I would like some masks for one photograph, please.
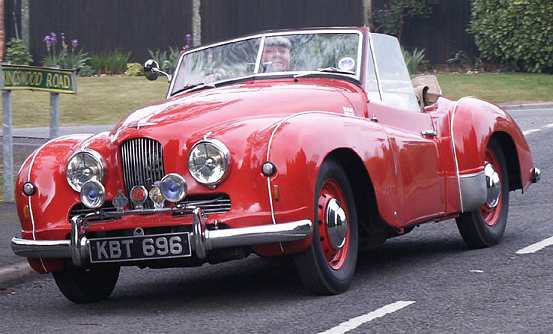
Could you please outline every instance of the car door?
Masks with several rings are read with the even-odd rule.
[[[426,220],[441,215],[445,212],[445,176],[440,169],[438,143],[432,118],[426,113],[422,112],[418,104],[397,40],[389,35],[371,34],[372,52],[370,56],[375,58],[374,69],[378,92],[367,92],[369,97],[368,116],[371,121],[381,124],[388,136],[394,157],[395,174],[397,182],[397,188],[400,192],[397,214],[399,224],[403,226]],[[371,66],[367,66],[367,71],[371,71]],[[366,87],[370,91],[370,82]],[[369,74],[366,80],[370,80]]]

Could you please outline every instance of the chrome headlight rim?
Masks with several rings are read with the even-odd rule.
[[[80,193],[82,186],[87,182],[94,179],[101,183],[102,183],[105,175],[105,168],[106,164],[103,158],[97,151],[90,149],[82,149],[73,153],[67,160],[65,171],[67,181],[70,187],[75,191]],[[80,187],[72,182],[69,177],[68,173],[67,173],[69,169],[69,165],[74,158],[80,154],[87,154],[91,156],[100,166],[99,171],[99,175],[93,177],[89,180],[84,182]]]
[[[230,152],[224,143],[216,139],[206,138],[200,140],[193,145],[188,156],[188,169],[191,176],[199,183],[203,185],[211,188],[215,187],[224,181],[228,175],[230,171],[231,161]],[[192,170],[191,166],[191,162],[192,154],[197,147],[204,144],[208,144],[213,146],[220,152],[223,157],[224,163],[224,171],[222,175],[216,180],[211,182],[206,182],[195,175]]]
[[[79,196],[82,204],[88,208],[94,209],[99,208],[105,203],[105,198],[106,192],[104,186],[99,181],[95,179],[91,179],[82,185],[82,190],[88,185],[92,185],[96,187],[97,194],[97,198],[94,200],[90,200],[86,195],[88,194],[84,191],[81,191]]]

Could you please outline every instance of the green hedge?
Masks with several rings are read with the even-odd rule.
[[[553,72],[553,0],[473,0],[472,7],[472,18],[469,30],[473,35],[483,57],[489,60],[510,66],[515,70],[533,72]]]

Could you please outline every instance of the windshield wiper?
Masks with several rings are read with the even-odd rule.
[[[333,67],[328,67],[324,68],[319,68],[315,71],[308,71],[294,75],[294,78],[303,77],[303,76],[307,76],[319,73],[335,73],[340,74],[355,75],[355,72],[343,70]]]
[[[216,88],[216,85],[213,83],[197,83],[195,84],[187,85],[180,89],[170,94],[172,95],[185,91],[191,92],[197,90],[199,90],[205,88]]]

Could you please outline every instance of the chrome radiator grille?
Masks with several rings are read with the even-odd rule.
[[[121,152],[123,172],[125,187],[128,195],[134,186],[144,186],[149,190],[156,181],[160,181],[164,175],[162,148],[160,143],[154,140],[146,138],[129,139],[121,145]]]

